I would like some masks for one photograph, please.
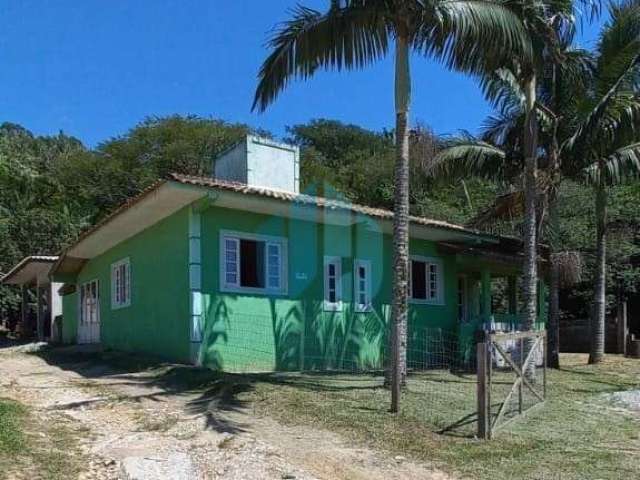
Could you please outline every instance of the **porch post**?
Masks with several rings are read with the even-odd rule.
[[[27,287],[24,283],[21,287],[21,320],[19,329],[17,329],[21,335],[25,335],[27,331],[28,304],[28,291]]]
[[[481,272],[481,314],[484,323],[489,324],[491,321],[492,306],[491,303],[491,275],[489,269],[483,269]]]
[[[43,341],[44,335],[43,323],[44,321],[44,315],[42,301],[42,290],[39,279],[36,282],[36,322],[37,338],[39,342]]]
[[[510,275],[508,278],[508,310],[510,315],[517,315],[517,287],[516,276]]]

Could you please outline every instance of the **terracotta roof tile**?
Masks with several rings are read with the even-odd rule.
[[[323,208],[348,210],[379,218],[393,219],[393,211],[361,205],[344,201],[302,194],[297,194],[285,191],[251,186],[245,184],[205,177],[192,176],[177,174],[171,174],[169,178],[179,183],[197,186],[221,189],[249,195],[259,195],[280,200],[317,206]],[[418,216],[410,216],[410,221],[417,224],[442,228],[490,237],[496,236],[447,222]]]

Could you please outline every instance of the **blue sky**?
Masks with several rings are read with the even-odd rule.
[[[284,136],[286,126],[321,117],[337,119],[375,129],[389,128],[393,124],[392,67],[390,58],[363,71],[343,74],[321,73],[312,80],[293,84],[265,114],[255,114],[250,111],[259,66],[266,55],[265,42],[273,25],[287,18],[287,10],[296,4],[297,0],[6,0],[0,0],[0,17],[4,21],[0,37],[0,120],[18,123],[38,134],[54,134],[61,130],[79,138],[90,146],[122,133],[147,116],[177,113],[209,116],[247,123]],[[422,58],[414,58],[412,63],[413,85],[412,120],[429,124],[439,133],[450,133],[460,129],[475,131],[489,111],[473,81]],[[583,33],[581,41],[584,46],[592,46],[598,26],[590,26]],[[329,0],[299,0],[306,5],[323,8]]]

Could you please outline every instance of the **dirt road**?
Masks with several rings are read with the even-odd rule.
[[[194,393],[174,390],[160,386],[145,372],[116,373],[103,363],[84,358],[58,363],[47,357],[26,353],[24,347],[0,349],[0,396],[14,399],[28,406],[43,425],[60,424],[78,436],[76,460],[80,479],[310,479],[449,479],[446,475],[430,467],[356,446],[329,432],[307,427],[285,427],[267,418],[257,418],[249,407],[221,407],[211,416],[215,401]],[[11,473],[10,478],[47,478],[35,471]],[[194,408],[207,401],[207,408]],[[40,436],[52,435],[44,429]],[[47,438],[52,444],[56,444],[56,438]]]

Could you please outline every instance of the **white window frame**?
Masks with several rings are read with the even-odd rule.
[[[323,298],[323,309],[326,311],[342,311],[342,306],[343,291],[342,286],[342,257],[338,256],[325,256],[323,266],[324,295]],[[329,266],[334,265],[335,287],[335,301],[330,301],[329,293],[330,289]]]
[[[444,271],[442,259],[434,257],[428,257],[424,256],[412,255],[409,262],[416,261],[425,263],[425,284],[427,297],[429,297],[430,287],[430,279],[429,277],[432,264],[436,267],[437,276],[436,281],[436,294],[435,298],[429,298],[421,299],[413,297],[412,278],[412,263],[409,264],[409,299],[411,303],[419,304],[438,305],[445,305],[444,296]]]
[[[371,290],[371,264],[370,260],[356,259],[354,261],[353,275],[354,283],[354,305],[355,311],[359,313],[372,311]],[[359,274],[360,267],[365,269],[364,292],[361,288]],[[364,294],[365,298],[365,302],[361,304],[360,299],[361,294]]]
[[[264,294],[273,295],[286,295],[288,292],[288,241],[286,237],[264,235],[227,230],[220,230],[219,239],[219,288],[221,292],[244,293]],[[241,273],[240,266],[240,240],[260,241],[265,243],[264,261],[265,287],[261,288],[255,287],[244,287],[240,285],[240,277]],[[269,246],[278,246],[280,255],[279,273],[280,284],[278,288],[269,286],[270,277],[269,270]],[[227,239],[235,243],[236,259],[236,282],[227,282],[227,261],[226,255]]]
[[[129,257],[127,257],[111,264],[111,306],[112,310],[129,307],[131,304],[131,294],[132,290],[131,285],[131,265]],[[118,298],[117,294],[119,290],[117,271],[123,266],[125,267],[125,287],[124,291],[126,296],[125,300]]]

